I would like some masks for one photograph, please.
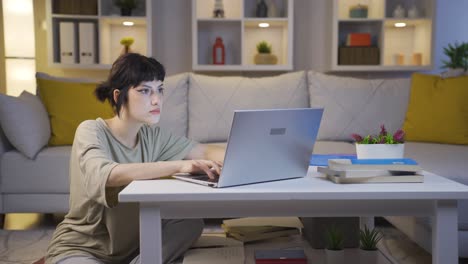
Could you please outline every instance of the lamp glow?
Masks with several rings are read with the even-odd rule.
[[[406,23],[402,22],[397,22],[399,23],[395,23],[394,26],[398,28],[406,27]]]
[[[133,26],[134,24],[134,22],[130,21],[124,21],[121,23],[125,26]]]
[[[269,23],[259,23],[258,26],[262,28],[266,28],[270,26]]]

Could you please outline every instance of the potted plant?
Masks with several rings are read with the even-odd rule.
[[[344,261],[344,236],[342,232],[335,226],[331,226],[330,228],[326,230],[325,235],[326,247],[325,251],[326,255],[326,263],[332,264],[336,263],[336,264],[345,262]]]
[[[120,8],[122,17],[123,16],[131,16],[132,10],[132,9],[136,8],[137,4],[137,0],[114,0],[114,4],[118,7]]]
[[[381,129],[379,135],[368,135],[363,137],[358,134],[351,134],[352,138],[356,141],[356,151],[358,159],[379,159],[404,158],[404,137],[405,133],[402,129],[398,129],[395,133],[392,134],[388,133],[384,125],[381,125]]]
[[[443,65],[442,68],[448,69],[446,72],[442,73],[443,77],[454,77],[462,75],[467,72],[468,68],[468,42],[463,42],[465,43],[460,43],[448,44],[448,46],[443,49],[445,54],[450,60],[442,60]]]
[[[382,235],[379,231],[374,228],[370,229],[365,225],[363,229],[360,230],[360,263],[365,264],[373,264],[378,262],[378,255],[377,246],[378,242],[382,239]]]
[[[120,45],[121,43],[124,47],[124,48],[121,53],[122,55],[127,53],[131,52],[130,47],[134,42],[134,39],[131,37],[125,37],[120,40]]]
[[[255,64],[276,64],[278,60],[277,58],[278,57],[273,54],[271,54],[271,49],[272,51],[271,45],[267,43],[269,42],[263,41],[262,41],[257,44],[256,48],[258,53],[255,55],[254,60]]]

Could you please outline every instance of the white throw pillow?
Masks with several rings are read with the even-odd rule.
[[[188,73],[182,73],[165,78],[164,83],[164,89],[163,106],[161,114],[161,118],[158,126],[167,129],[176,135],[187,136],[188,126],[188,108],[187,104],[188,90]]]
[[[254,78],[242,77],[216,77],[194,74],[190,74],[189,83],[190,83],[189,94],[189,137],[200,142],[221,142],[227,140],[233,118],[234,110],[259,109],[298,108],[305,108],[309,107],[309,103],[306,79],[304,70],[299,72],[289,73],[273,77]]]
[[[308,82],[311,107],[324,107],[324,112],[321,123],[318,136],[318,140],[327,140],[352,141],[351,134],[356,133],[364,136],[370,134],[378,134],[380,130],[380,125],[384,124],[388,131],[392,133],[398,129],[402,128],[408,104],[410,91],[411,82],[410,78],[396,79],[361,79],[328,75],[312,71],[308,71]]]
[[[0,94],[0,123],[6,137],[15,148],[27,157],[31,159],[34,159],[39,151],[47,144],[51,134],[49,118],[46,110],[39,97],[36,96],[28,92],[24,91],[19,97],[14,97]]]

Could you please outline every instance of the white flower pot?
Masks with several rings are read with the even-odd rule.
[[[395,159],[404,157],[404,144],[356,144],[356,151],[358,159]]]
[[[343,264],[344,262],[344,250],[331,250],[325,249],[326,263],[329,264]]]
[[[362,264],[374,264],[378,263],[378,251],[376,250],[366,250],[360,249],[359,252],[359,263]]]

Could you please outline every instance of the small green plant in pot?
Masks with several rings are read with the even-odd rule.
[[[382,235],[376,228],[370,229],[366,226],[364,226],[364,228],[360,230],[360,249],[369,251],[373,251],[377,250],[377,246],[378,242],[382,239]]]
[[[276,56],[272,53],[272,45],[265,41],[262,41],[257,44],[256,48],[258,53],[255,55],[254,60],[255,64],[276,64],[278,60]]]
[[[270,54],[271,52],[271,45],[267,44],[269,43],[265,41],[262,41],[257,44],[257,49],[258,53],[263,53]]]
[[[373,264],[378,263],[378,255],[377,246],[378,242],[382,239],[382,235],[379,231],[374,228],[370,229],[365,225],[364,228],[360,230],[360,236],[359,234],[360,242],[360,259],[359,263],[364,264]]]
[[[444,47],[444,53],[448,58],[449,56],[449,60],[447,62],[446,60],[442,61],[443,65],[443,68],[450,68],[454,69],[461,68],[466,71],[468,68],[468,43],[454,43],[453,45],[448,43],[448,47]]]
[[[457,42],[453,44],[448,44],[448,46],[443,49],[444,53],[450,60],[443,60],[442,63],[444,65],[441,67],[448,70],[441,75],[446,78],[449,77],[456,77],[468,73],[468,42],[464,42],[460,43]]]
[[[344,234],[335,226],[331,226],[330,228],[326,230],[325,235],[326,246],[326,250],[325,250],[327,262],[325,262],[330,264],[339,263],[343,263],[344,261]]]
[[[392,159],[403,158],[404,154],[404,140],[405,134],[403,130],[399,129],[392,134],[387,131],[384,125],[381,125],[381,129],[379,134],[375,135],[370,135],[362,136],[358,134],[352,134],[351,137],[355,140],[356,144],[356,151],[358,159]]]

